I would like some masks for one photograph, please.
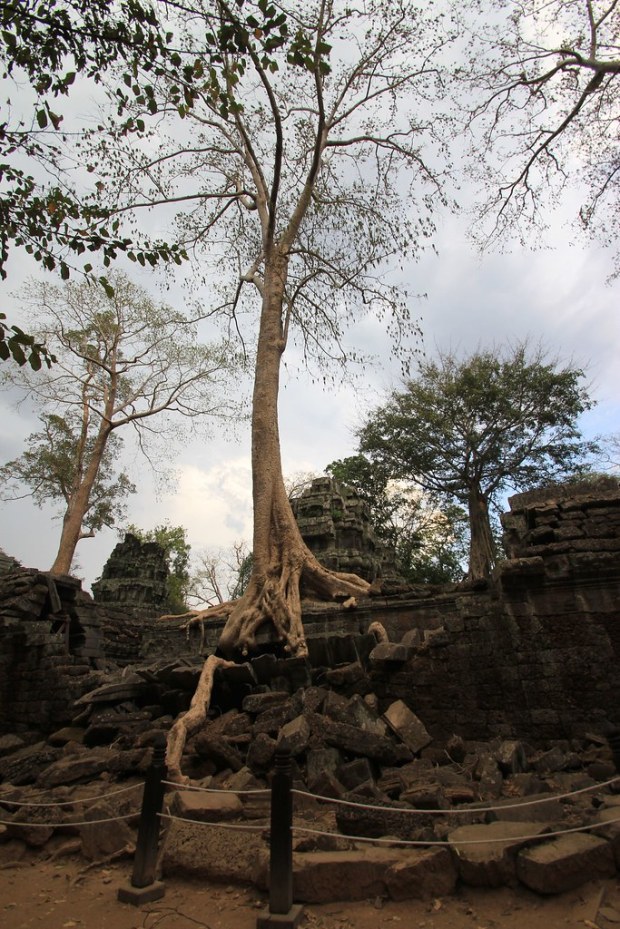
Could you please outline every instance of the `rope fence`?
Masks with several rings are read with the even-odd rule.
[[[298,797],[337,807],[352,808],[386,814],[451,817],[521,810],[607,789],[620,782],[620,776],[570,791],[506,803],[421,809],[391,805],[368,804],[315,794],[309,791],[293,788],[292,761],[289,753],[276,752],[275,767],[270,789],[231,789],[189,785],[168,780],[165,759],[166,740],[163,733],[157,733],[154,743],[152,761],[142,784],[133,784],[96,796],[54,801],[11,799],[7,794],[0,794],[0,807],[21,810],[61,809],[78,804],[95,804],[143,788],[141,808],[125,814],[97,819],[67,820],[56,822],[35,822],[0,819],[1,826],[56,829],[65,827],[93,826],[135,818],[139,814],[138,833],[130,885],[118,889],[118,899],[136,905],[159,899],[166,890],[156,875],[161,823],[175,821],[194,826],[268,835],[270,851],[269,912],[257,918],[257,929],[266,929],[271,926],[297,926],[302,908],[293,903],[292,862],[294,835],[347,839],[356,844],[398,847],[450,847],[457,850],[465,846],[498,845],[509,843],[543,841],[620,823],[620,808],[617,817],[604,821],[527,834],[467,839],[410,839],[388,836],[379,837],[352,835],[293,824],[294,797]],[[166,789],[224,795],[270,797],[270,825],[198,820],[162,810]],[[620,752],[613,751],[616,768],[620,771]]]

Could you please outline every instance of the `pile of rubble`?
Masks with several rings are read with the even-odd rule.
[[[608,743],[599,733],[533,746],[512,738],[476,743],[455,736],[439,742],[401,699],[384,704],[373,691],[373,667],[386,659],[384,646],[377,646],[365,667],[360,661],[323,671],[319,681],[307,660],[263,655],[247,663],[218,672],[210,719],[186,744],[183,769],[197,786],[227,793],[191,792],[180,786],[169,793],[170,820],[163,859],[164,873],[199,874],[210,879],[251,881],[267,885],[269,795],[249,792],[268,787],[276,750],[287,750],[292,755],[295,796],[295,886],[297,899],[311,901],[435,895],[452,892],[458,880],[481,887],[518,882],[543,893],[565,891],[589,879],[614,875],[620,858],[620,783]],[[0,860],[27,855],[29,848],[68,842],[91,858],[130,847],[135,817],[97,827],[78,825],[84,818],[83,797],[94,799],[87,819],[113,819],[139,810],[139,780],[149,764],[154,733],[167,730],[189,703],[201,668],[180,661],[101,677],[100,686],[77,700],[73,722],[42,741],[29,733],[0,736]],[[215,825],[222,820],[259,825],[255,833],[229,831]],[[33,801],[64,805],[47,808],[15,806]],[[207,832],[182,820],[210,822]],[[113,793],[118,786],[135,786],[137,792]],[[376,846],[362,840],[382,840]],[[586,826],[587,832],[568,832]]]

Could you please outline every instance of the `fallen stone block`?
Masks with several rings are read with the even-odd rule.
[[[371,848],[359,850],[305,853],[293,855],[293,880],[296,900],[307,903],[319,903],[362,900],[384,895],[386,891],[385,877],[390,866],[397,864],[402,854],[401,849],[386,849]]]
[[[252,882],[264,887],[264,879],[260,880],[260,871],[268,857],[268,850],[262,831],[238,831],[215,825],[208,826],[171,820],[163,840],[162,859],[162,874],[164,878],[179,875],[186,879],[232,883],[243,883]]]
[[[241,815],[243,811],[243,806],[237,795],[224,792],[211,793],[200,791],[181,790],[174,794],[170,804],[170,811],[171,815],[200,822],[217,822],[232,819]]]
[[[310,736],[310,727],[305,717],[302,715],[294,718],[284,725],[280,730],[277,742],[277,749],[281,751],[287,751],[293,756],[298,756],[307,748]]]
[[[515,861],[517,852],[534,837],[543,834],[549,827],[540,823],[514,822],[495,822],[488,824],[477,824],[461,826],[449,833],[448,840],[456,861],[459,875],[464,883],[474,886],[498,887],[515,882],[517,870]]]
[[[398,700],[391,704],[383,715],[390,728],[414,754],[418,752],[430,743],[432,739],[421,720],[412,712],[402,700]]]
[[[562,893],[578,887],[590,880],[610,877],[615,874],[615,865],[612,847],[605,839],[584,833],[575,833],[561,836],[532,848],[521,851],[517,857],[517,875],[520,881],[530,889],[542,894]]]
[[[437,848],[407,851],[398,862],[389,867],[385,876],[386,887],[391,898],[396,901],[408,899],[425,899],[444,896],[454,892],[458,874],[451,855],[447,848]]]

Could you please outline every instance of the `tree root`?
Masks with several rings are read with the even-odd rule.
[[[182,774],[180,764],[187,737],[197,731],[205,721],[210,703],[215,673],[218,667],[234,667],[236,663],[211,655],[205,662],[193,697],[188,711],[177,719],[168,733],[166,758],[168,770],[168,778],[176,783],[189,784],[189,779]]]
[[[389,636],[383,624],[378,621],[373,621],[369,626],[367,632],[374,635],[377,643],[385,643],[389,642]]]

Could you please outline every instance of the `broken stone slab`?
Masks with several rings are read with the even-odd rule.
[[[371,669],[382,670],[387,670],[394,667],[400,667],[410,659],[415,652],[415,648],[399,643],[381,642],[371,651],[368,659]]]
[[[242,702],[242,710],[246,713],[250,713],[257,715],[268,709],[285,704],[290,700],[291,694],[287,691],[268,691],[263,693],[255,693],[246,695]]]
[[[517,874],[520,881],[531,890],[543,894],[552,894],[561,893],[577,888],[587,881],[614,876],[616,872],[613,850],[609,842],[603,838],[583,833],[575,833],[561,836],[520,852],[517,857]]]
[[[258,883],[264,854],[268,856],[268,849],[263,836],[268,823],[268,818],[262,829],[259,825],[257,831],[241,831],[220,827],[216,824],[199,826],[195,823],[185,823],[178,820],[171,820],[163,840],[161,864],[163,878],[179,876],[184,879],[230,883]]]
[[[432,739],[421,720],[416,716],[402,700],[397,700],[388,707],[383,716],[390,728],[415,755],[430,743]]]
[[[52,763],[60,757],[60,749],[49,745],[44,742],[39,742],[34,745],[30,745],[0,759],[0,779],[16,786],[20,786],[36,782],[41,773]]]
[[[110,751],[110,749],[96,748],[88,751],[84,750],[73,755],[61,758],[50,765],[40,774],[37,780],[37,786],[51,788],[80,781],[90,780],[98,777],[104,773],[123,775],[144,773],[148,765],[151,753],[143,748],[123,751]]]
[[[543,793],[529,795],[525,798],[513,798],[494,801],[493,806],[493,811],[488,814],[490,820],[530,822],[541,822],[550,823],[562,820],[563,812],[563,807],[561,802],[552,795]]]
[[[303,753],[307,747],[310,737],[311,732],[309,724],[304,716],[300,715],[286,723],[280,730],[277,741],[277,749],[281,751],[287,751],[293,756],[297,756]]]
[[[213,823],[236,818],[243,814],[243,805],[239,798],[234,794],[226,792],[211,792],[181,790],[174,794],[170,803],[170,814],[184,819]]]
[[[254,772],[262,773],[271,766],[275,755],[276,745],[276,741],[267,732],[261,732],[255,736],[249,746],[246,761],[248,767]]]
[[[152,687],[138,674],[130,673],[125,679],[117,683],[105,684],[83,695],[75,701],[74,706],[79,707],[99,703],[116,703],[132,699],[151,693]]]
[[[227,769],[238,772],[244,765],[244,761],[238,749],[224,738],[216,736],[212,736],[208,733],[200,733],[193,742],[194,751],[201,758],[211,760],[216,766],[218,770]]]
[[[498,887],[515,882],[517,873],[516,854],[526,844],[536,837],[550,830],[548,825],[535,822],[494,822],[489,824],[477,824],[460,826],[448,834],[448,841],[455,858],[459,875],[463,882],[472,886]]]
[[[307,752],[306,759],[306,779],[309,789],[316,792],[315,787],[320,778],[326,773],[328,773],[335,776],[337,770],[343,761],[343,757],[342,753],[339,749],[331,747],[311,749]]]
[[[362,900],[387,895],[386,874],[391,866],[397,864],[402,856],[402,849],[365,848],[342,851],[313,852],[293,855],[293,880],[296,900],[306,903],[319,903]]]
[[[254,736],[264,732],[270,735],[278,735],[280,728],[298,714],[289,697],[288,702],[267,709],[260,713],[256,718],[253,729]]]
[[[412,760],[411,750],[403,744],[396,744],[389,739],[344,723],[339,723],[319,714],[308,713],[307,718],[311,727],[312,733],[322,741],[352,755],[371,758],[384,765],[395,765]]]
[[[362,784],[369,781],[374,783],[375,773],[368,758],[358,758],[339,766],[336,773],[338,778],[347,790],[353,790]]]
[[[385,876],[386,888],[392,900],[397,901],[409,899],[430,899],[452,894],[455,890],[458,874],[451,855],[447,848],[436,848],[407,851],[399,861],[389,867]]]
[[[375,838],[390,836],[410,840],[430,840],[435,839],[429,817],[415,813],[415,811],[403,804],[399,806],[389,804],[376,797],[371,798],[373,809],[364,804],[360,795],[350,794],[346,798],[359,802],[356,806],[338,806],[336,813],[336,821],[340,832],[346,835]]]
[[[136,837],[134,832],[125,820],[118,818],[118,814],[110,804],[102,803],[86,807],[79,805],[80,811],[79,818],[86,818],[90,820],[103,820],[99,822],[91,822],[77,827],[81,841],[81,854],[89,860],[96,861],[106,858],[125,849],[129,852],[135,844]],[[84,810],[88,811],[88,817],[81,816]]]

